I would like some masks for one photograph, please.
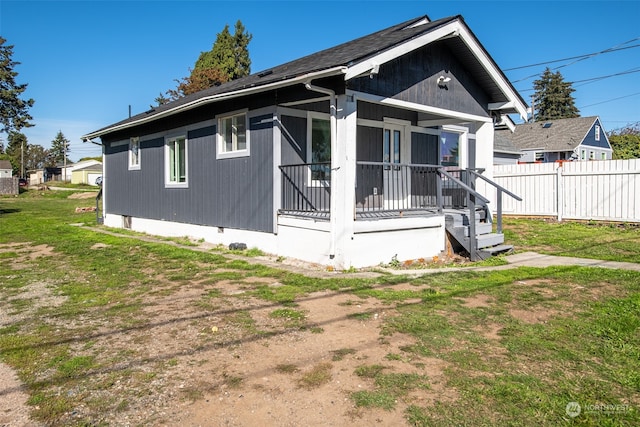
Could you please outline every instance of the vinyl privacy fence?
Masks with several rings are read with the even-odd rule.
[[[494,166],[494,181],[511,191],[524,199],[520,202],[508,197],[503,198],[503,214],[543,216],[556,216],[558,220],[567,219],[627,222],[640,222],[640,159],[624,160],[504,165]]]

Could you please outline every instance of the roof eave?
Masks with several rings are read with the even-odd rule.
[[[141,125],[150,122],[199,107],[205,105],[221,101],[254,94],[270,90],[293,85],[300,83],[305,83],[316,79],[340,75],[346,73],[347,68],[343,66],[339,66],[323,70],[309,73],[284,80],[223,93],[197,98],[190,102],[153,114],[134,120],[115,125],[81,136],[81,139],[86,142],[107,134]]]

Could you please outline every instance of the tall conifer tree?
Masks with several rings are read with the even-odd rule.
[[[574,91],[570,82],[565,82],[563,77],[559,71],[553,73],[548,67],[538,80],[534,80],[534,87],[535,91],[533,104],[534,108],[534,117],[535,121],[541,121],[568,118],[574,118],[580,116],[578,108],[575,105],[575,101],[572,95]]]

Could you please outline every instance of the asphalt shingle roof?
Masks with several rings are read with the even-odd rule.
[[[522,150],[538,150],[552,152],[571,151],[581,143],[595,122],[599,118],[596,116],[582,117],[520,124],[516,125],[514,133],[508,130],[498,130],[495,132],[496,140],[501,139],[505,139],[509,141],[518,148]]]
[[[412,25],[429,18],[422,16],[362,37],[265,70],[183,97],[175,101],[155,107],[151,110],[136,115],[101,129],[97,132],[159,113],[194,101],[200,98],[228,93],[243,89],[255,87],[286,80],[314,72],[329,69],[340,66],[348,66],[380,53],[402,43],[443,26],[458,19],[462,20],[462,16],[455,16],[441,19],[421,25]]]

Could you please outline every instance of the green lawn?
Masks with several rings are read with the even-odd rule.
[[[49,425],[102,425],[109,414],[127,411],[134,399],[139,399],[145,384],[183,362],[176,357],[154,365],[154,371],[109,370],[135,356],[144,342],[132,341],[129,349],[115,351],[100,340],[104,328],[136,332],[152,322],[145,310],[153,307],[148,296],[170,296],[196,285],[211,288],[193,307],[192,327],[212,329],[198,313],[213,314],[225,306],[214,285],[223,282],[238,283],[246,292],[237,298],[255,298],[273,303],[267,318],[281,323],[284,331],[294,330],[323,335],[322,327],[307,324],[305,313],[297,309],[297,302],[314,291],[326,290],[350,294],[354,300],[375,299],[394,307],[380,328],[381,343],[398,333],[410,335],[414,342],[378,360],[366,360],[352,373],[368,385],[348,396],[359,410],[402,410],[408,425],[426,426],[563,425],[599,426],[640,425],[640,273],[627,271],[579,267],[522,268],[481,272],[456,271],[413,278],[385,274],[367,279],[343,275],[319,279],[227,257],[224,251],[201,252],[185,247],[98,233],[76,224],[95,225],[95,213],[75,214],[75,207],[92,205],[93,200],[71,200],[66,193],[29,191],[16,198],[0,198],[0,309],[11,314],[11,321],[0,326],[0,359],[17,370],[28,391],[33,418]],[[505,219],[506,239],[520,251],[531,250],[554,254],[640,263],[640,233],[639,228]],[[261,329],[251,310],[239,310],[224,317],[237,339],[258,336],[267,339],[274,332]],[[304,391],[329,382],[331,363],[319,364],[299,380]],[[356,348],[334,349],[333,364],[354,355]],[[444,368],[437,382],[426,368],[433,363]],[[242,389],[243,378],[228,374],[227,385]],[[115,393],[119,384],[126,384],[139,394]],[[69,416],[80,402],[86,412],[80,419]],[[295,375],[296,366],[283,364],[274,368]],[[441,397],[428,402],[418,398],[427,391]],[[201,399],[203,391],[189,388],[189,399]],[[353,315],[353,322],[368,321],[372,313]],[[46,289],[41,299],[33,297],[31,289]],[[279,281],[277,287],[265,286],[264,277]],[[389,366],[400,363],[407,367],[401,373]],[[580,414],[571,411],[573,402],[580,404]]]

